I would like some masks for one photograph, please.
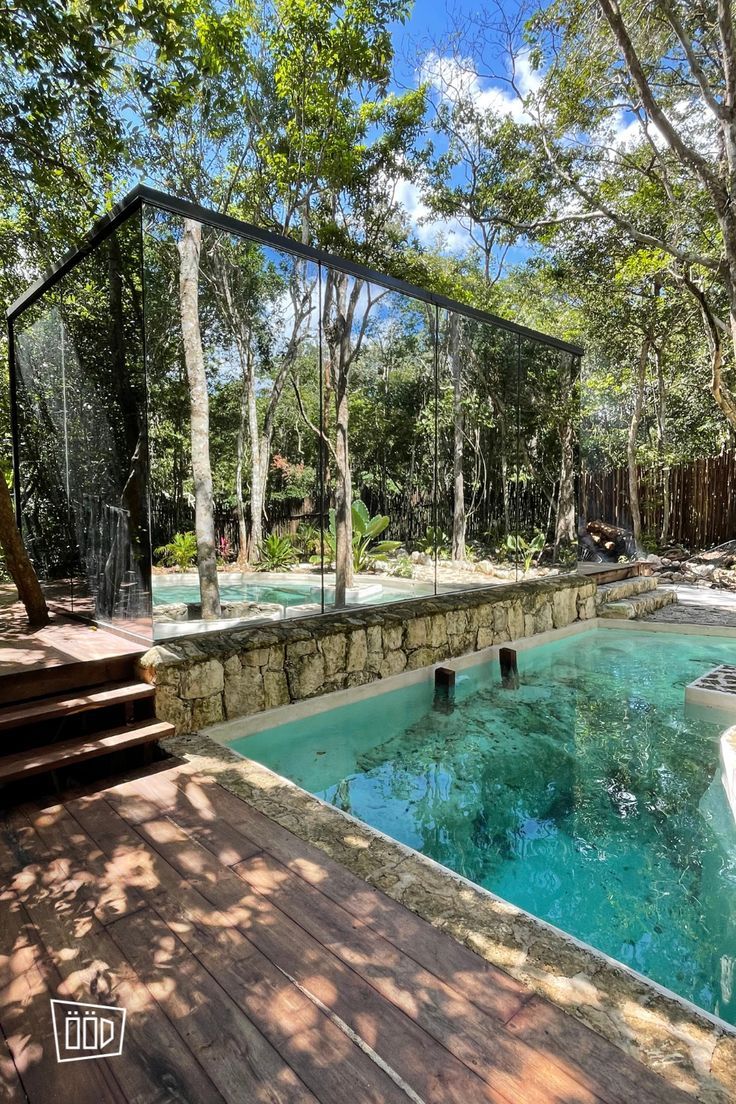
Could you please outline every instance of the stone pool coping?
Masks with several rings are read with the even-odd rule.
[[[194,771],[211,775],[223,786],[296,835],[320,849],[374,886],[578,1019],[703,1104],[726,1104],[736,1099],[736,1029],[607,956],[325,802],[259,764],[242,757],[202,732],[173,737],[163,743],[166,751],[188,761]]]

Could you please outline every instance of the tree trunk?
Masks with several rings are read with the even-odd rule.
[[[465,560],[466,554],[465,542],[466,524],[463,465],[464,429],[464,413],[462,405],[462,382],[461,378],[459,317],[452,314],[449,323],[449,358],[453,383],[453,475],[454,497],[452,543],[452,560]]]
[[[8,570],[18,591],[19,597],[26,610],[30,626],[38,629],[49,622],[48,608],[37,576],[22,541],[21,535],[17,526],[11,495],[4,477],[0,473],[0,543],[3,549]]]
[[[179,244],[180,264],[179,282],[181,326],[190,397],[191,455],[195,494],[195,520],[202,615],[204,619],[215,619],[221,616],[215,545],[212,478],[209,447],[209,401],[199,319],[199,299],[198,290],[202,231],[201,224],[191,219],[185,219],[182,237]]]
[[[256,436],[251,447],[251,502],[250,506],[251,536],[250,562],[254,562],[259,558],[261,545],[263,540],[263,526],[268,470],[270,458],[270,440],[257,432],[256,426]]]
[[[571,418],[560,432],[561,454],[558,501],[555,528],[555,538],[554,553],[555,561],[559,563],[569,563],[573,558],[577,543],[577,529],[576,520],[574,446],[575,428]]]
[[[347,379],[343,378],[336,391],[336,439],[335,458],[336,468],[335,495],[336,561],[335,607],[340,607],[346,605],[346,590],[354,585],[353,565],[352,486],[348,438],[348,426],[349,418],[347,388]]]
[[[245,428],[247,416],[247,385],[246,380],[244,376],[242,383],[238,430],[236,444],[236,461],[235,482],[236,510],[238,525],[238,553],[237,562],[242,571],[248,561],[248,535],[245,517],[245,507],[243,493],[243,474],[245,443]]]
[[[659,537],[660,546],[665,547],[668,541],[669,533],[670,500],[669,469],[666,462],[666,386],[663,367],[663,351],[660,347],[655,350],[657,373],[657,446],[662,484],[662,492],[663,510],[662,525]]]
[[[627,453],[629,497],[634,543],[637,555],[641,548],[641,517],[638,488],[637,463],[637,440],[643,405],[647,363],[651,344],[649,336],[643,338],[635,384],[634,402],[627,439]]]

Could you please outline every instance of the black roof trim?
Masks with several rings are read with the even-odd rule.
[[[55,284],[80,260],[89,253],[124,221],[145,204],[182,217],[191,218],[211,226],[326,266],[338,269],[356,277],[477,320],[578,356],[585,352],[582,347],[522,326],[479,309],[471,307],[357,263],[333,255],[321,249],[305,245],[277,233],[265,230],[231,216],[220,213],[139,184],[105,216],[98,221],[79,246],[69,252],[16,300],[6,313],[10,323]]]

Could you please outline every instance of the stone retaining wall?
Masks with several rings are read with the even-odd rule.
[[[276,622],[263,627],[233,628],[154,646],[138,661],[141,678],[156,685],[156,716],[175,725],[178,734],[195,731],[205,726],[415,669],[507,641],[566,626],[575,621],[595,618],[595,582],[583,576],[570,575],[488,588],[296,620]]]

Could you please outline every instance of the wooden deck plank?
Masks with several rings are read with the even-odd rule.
[[[233,868],[254,890],[271,901],[373,985],[379,993],[409,1015],[460,1060],[511,1099],[543,1100],[551,1093],[559,1100],[593,1101],[604,1100],[597,1078],[564,1061],[553,1067],[528,1045],[516,1046],[497,1020],[492,1021],[455,990],[397,950],[376,932],[299,879],[265,852]]]
[[[156,1104],[170,1101],[338,1104],[483,1104],[676,1104],[691,1099],[555,1006],[550,1004],[340,866],[184,763],[79,796],[23,807],[0,819],[0,873],[10,885],[0,903],[0,1014],[29,1104],[69,1097],[67,1071],[79,1070],[75,1102]],[[65,1064],[63,1086],[51,1068],[49,995],[88,999],[95,988],[129,1008],[127,1065],[118,1059]],[[4,1057],[0,1032],[0,1098],[19,1099],[15,1065]]]
[[[573,1099],[591,1104],[601,1099],[573,1078],[545,1063],[541,1078],[536,1065],[536,1052],[527,1047],[516,1047],[513,1038],[504,1034],[498,1022],[492,1025],[485,1019],[480,1029],[472,1014],[483,1015],[407,957],[356,920],[348,923],[352,930],[346,945],[338,924],[309,914],[313,902],[305,897],[298,903],[304,908],[285,911],[277,901],[278,912],[264,907],[263,894],[243,896],[242,888],[231,883],[232,875],[219,873],[217,891],[230,908],[246,905],[270,916],[271,925],[278,921],[289,930],[289,944],[317,945],[324,959],[325,951],[350,971],[346,979],[356,991],[356,997],[342,1011],[335,1003],[333,1010],[354,1027],[357,996],[371,1001],[379,1016],[407,1029],[400,1013],[411,1023],[413,1032],[420,1029],[470,1073],[486,1083],[482,1088],[478,1083],[474,1090],[480,1100],[484,1091],[508,1100],[543,1101],[551,1099]],[[216,862],[169,819],[140,824],[138,830],[178,869],[189,876],[196,871],[203,880],[201,891],[209,897]],[[304,971],[298,960],[285,968]],[[561,1083],[558,1096],[550,1081]],[[385,1057],[394,1066],[394,1055]],[[455,1066],[458,1079],[462,1070]]]
[[[115,941],[132,964],[179,1034],[193,1052],[225,1100],[234,1104],[250,1101],[272,1104],[315,1104],[316,1098],[215,979],[150,908],[121,918],[109,929]]]
[[[615,1046],[545,1000],[534,996],[507,1025],[508,1029],[539,1049],[544,1051],[552,1063],[573,1061],[597,1072],[596,1076],[605,1087],[607,1104],[629,1104],[633,1101],[647,1100],[655,1104],[688,1104],[692,1099],[689,1095],[678,1091],[636,1060],[628,1058]]]
[[[371,1060],[328,1019],[276,966],[235,927],[231,915],[218,911],[155,852],[150,850],[140,837],[114,823],[118,819],[104,803],[90,800],[74,804],[75,813],[103,847],[119,850],[124,845],[138,855],[139,865],[149,868],[159,885],[151,897],[156,912],[210,971],[218,977],[221,983],[325,1104],[344,1104],[346,1084],[352,1086],[358,1100],[367,1104],[405,1104],[406,1097]]]
[[[249,859],[252,848],[258,846],[350,913],[381,932],[399,948],[453,986],[490,1016],[498,1015],[498,998],[494,990],[507,979],[512,993],[521,992],[533,1005],[534,1012],[524,1016],[525,1002],[519,1002],[510,1021],[513,1032],[548,1057],[568,1068],[570,1063],[578,1065],[578,1055],[585,1055],[595,1091],[610,1104],[618,1104],[631,1099],[632,1085],[643,1098],[666,1104],[689,1100],[648,1069],[559,1008],[536,997],[519,984],[382,893],[365,884],[352,873],[230,793],[223,795],[211,790],[214,780],[192,778],[178,770],[147,779],[144,793],[182,827],[198,822],[217,805],[218,819],[207,821],[207,833],[196,837],[214,854],[226,846],[229,854],[239,845],[233,829],[244,838],[243,859]],[[217,836],[227,823],[227,830],[219,841]]]
[[[15,892],[4,888],[0,893],[0,1026],[26,1094],[34,1104],[42,1104],[46,1101],[72,1100],[81,1104],[125,1104],[126,1099],[114,1075],[113,1066],[108,1062],[73,1062],[61,1066],[57,1063],[51,1017],[50,998],[66,999],[62,978],[45,952],[35,930],[35,926]]]
[[[171,821],[139,824],[136,831],[213,906],[221,911],[276,966],[360,1035],[424,1100],[460,1104],[485,1100],[495,1104],[509,1104],[509,1098],[483,1081],[417,1025],[414,1019],[383,999],[377,991],[284,914],[254,892],[234,873],[214,862],[209,854]],[[150,824],[159,823],[166,832],[151,835]]]
[[[84,847],[78,836],[75,842],[66,830],[70,818],[62,809],[58,818],[46,813],[36,826],[27,821],[23,845],[41,867],[49,852],[66,855],[46,868],[42,888],[27,869],[15,876],[13,887],[33,923],[46,952],[63,980],[65,999],[123,1007],[127,1011],[125,1044],[121,1055],[115,1059],[112,1068],[127,1097],[139,1104],[197,1104],[204,1100],[219,1104],[225,1102],[188,1047],[179,1037],[109,933],[96,921],[89,898],[89,874],[96,876],[103,863],[99,851]]]
[[[11,754],[0,756],[0,781],[5,783],[52,770],[72,762],[79,762],[117,751],[157,741],[173,734],[173,726],[166,722],[149,720],[105,730],[87,738],[74,738]]]
[[[253,808],[218,786],[212,793],[220,814],[215,820],[206,821],[206,831],[199,830],[195,838],[216,855],[218,847],[227,847],[230,854],[239,851],[243,862],[258,850],[266,850],[290,870],[369,926],[381,931],[382,935],[424,967],[455,988],[487,1015],[506,1021],[530,998],[531,992],[506,973],[490,964],[383,893],[364,882],[323,852],[309,845]],[[177,823],[189,830],[189,825],[201,822],[201,812],[188,808],[194,782],[190,782],[188,791],[178,785],[179,799],[172,801],[171,778],[147,779],[146,795],[151,798],[158,793],[160,806]],[[209,780],[198,784],[197,795],[204,795],[215,783]]]

